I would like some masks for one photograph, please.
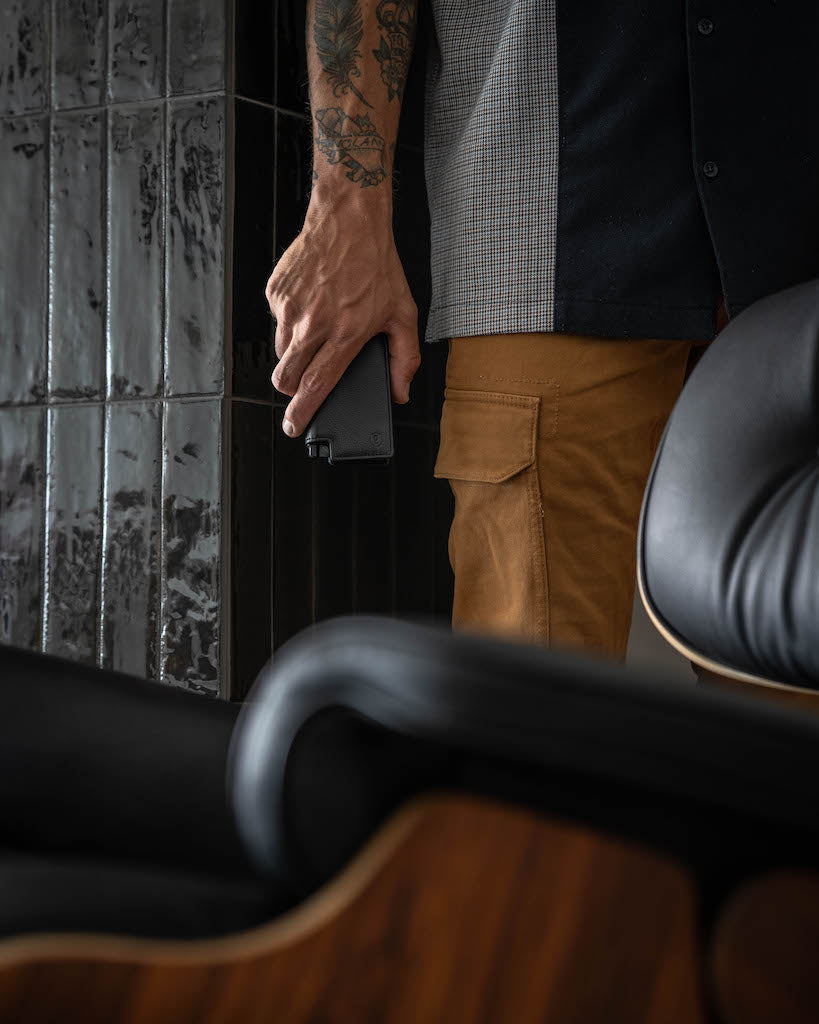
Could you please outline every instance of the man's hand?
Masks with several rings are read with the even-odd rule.
[[[345,207],[330,211],[308,212],[302,231],[279,259],[264,291],[276,322],[275,353],[280,358],[271,378],[276,390],[293,397],[285,412],[283,428],[291,436],[299,436],[364,344],[380,331],[388,334],[392,399],[403,404],[409,400],[409,385],[421,363],[418,334],[418,314],[394,242],[390,220],[374,215],[370,209]]]

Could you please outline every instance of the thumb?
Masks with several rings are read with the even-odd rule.
[[[409,400],[410,384],[421,364],[421,358],[417,324],[400,324],[394,323],[385,329],[388,339],[392,399],[396,402],[403,404]]]

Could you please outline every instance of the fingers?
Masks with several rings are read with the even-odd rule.
[[[393,323],[387,329],[389,349],[391,389],[393,400],[404,405],[410,398],[410,384],[421,364],[417,324],[417,319],[415,323]]]
[[[301,375],[298,387],[284,413],[283,428],[289,436],[296,437],[307,427],[318,409],[339,380],[362,346],[363,341],[355,346],[330,343],[324,342]]]
[[[294,397],[303,374],[325,340],[319,335],[309,335],[303,332],[296,335],[293,329],[285,328],[284,333],[288,340],[283,354],[276,366],[271,377],[274,386],[279,392]]]

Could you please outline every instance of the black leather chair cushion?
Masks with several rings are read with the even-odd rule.
[[[215,937],[258,925],[276,916],[290,905],[267,884],[251,881],[104,860],[82,860],[64,855],[41,855],[0,852],[0,938],[39,932],[93,932],[166,939],[189,939]]]
[[[256,877],[236,832],[225,789],[226,757],[239,706],[185,691],[18,648],[0,647],[0,847],[49,851],[180,868]]]
[[[672,412],[658,448],[643,499],[638,538],[639,571],[650,608],[664,626],[688,648],[726,666],[771,680],[816,689],[819,685],[819,281],[814,279],[759,300],[734,317],[708,348],[695,367]]]

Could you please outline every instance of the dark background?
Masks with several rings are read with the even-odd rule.
[[[449,484],[433,478],[447,345],[426,345],[409,406],[394,406],[396,455],[391,466],[333,467],[306,459],[302,437],[291,441],[279,429],[286,399],[272,389],[272,324],[263,291],[272,267],[302,226],[312,180],[303,1],[211,0],[26,0],[0,8],[0,495],[0,642],[41,649],[222,697],[241,698],[271,652],[310,623],[348,611],[449,618],[453,591],[446,542],[453,508]],[[423,3],[395,154],[395,230],[397,246],[420,314],[419,337],[423,339],[429,300],[429,235],[423,164],[423,105],[427,28]]]

